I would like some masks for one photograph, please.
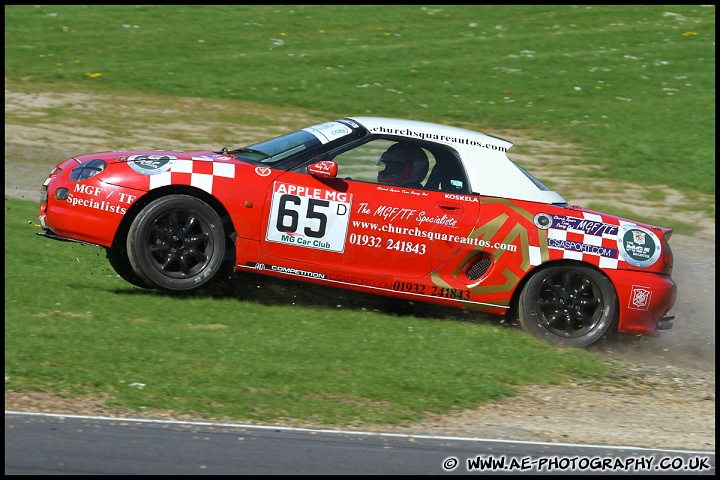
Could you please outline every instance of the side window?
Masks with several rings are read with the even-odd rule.
[[[368,142],[350,150],[336,154],[332,159],[338,163],[338,178],[410,188],[459,193],[470,193],[467,177],[456,152],[447,147],[427,142],[418,142],[382,138]]]
[[[338,163],[338,177],[354,180],[408,188],[423,188],[429,176],[436,163],[434,155],[427,149],[416,142],[401,140],[377,139],[335,156],[333,160]]]
[[[426,184],[425,188],[429,190],[437,190],[465,194],[470,193],[470,188],[467,180],[467,176],[456,153],[447,149],[443,149],[436,152],[436,166],[431,172]]]
[[[456,152],[448,147],[431,143],[401,139],[377,138],[348,150],[335,150],[313,159],[312,161],[332,160],[338,164],[337,178],[399,187],[468,194],[470,190],[466,174]],[[303,165],[296,167],[295,171],[307,171]]]

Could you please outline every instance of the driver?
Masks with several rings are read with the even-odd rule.
[[[376,165],[384,165],[384,169],[378,172],[378,183],[386,185],[399,186],[413,188],[422,188],[421,182],[427,174],[429,169],[429,163],[428,158],[424,151],[419,147],[411,144],[403,143],[396,143],[387,149],[381,156],[376,163]]]

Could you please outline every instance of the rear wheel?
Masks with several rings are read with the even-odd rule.
[[[519,297],[519,321],[525,331],[556,344],[579,347],[590,345],[606,335],[614,323],[617,312],[617,295],[611,282],[601,273],[585,266],[551,266],[532,276]]]
[[[153,287],[170,291],[189,291],[207,284],[225,267],[226,247],[227,241],[222,221],[214,209],[200,199],[185,195],[172,195],[155,200],[140,212],[131,225],[127,240],[127,250],[129,259],[133,269],[142,280]]]

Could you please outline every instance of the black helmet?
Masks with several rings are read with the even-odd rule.
[[[388,185],[401,186],[413,183],[418,183],[422,181],[428,173],[429,167],[428,157],[420,147],[410,144],[396,143],[389,148],[384,152],[376,163],[378,165],[383,164],[385,168],[378,173],[378,183]]]

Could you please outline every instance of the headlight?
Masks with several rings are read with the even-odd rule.
[[[73,169],[70,174],[71,181],[79,182],[91,178],[104,170],[107,164],[103,160],[95,159],[80,164]]]

